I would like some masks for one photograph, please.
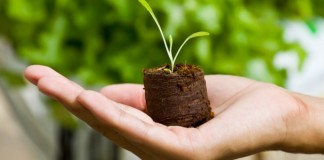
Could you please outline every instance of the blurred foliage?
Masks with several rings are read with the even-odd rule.
[[[149,14],[136,0],[76,0],[72,1],[66,0],[0,0],[0,35],[5,37],[12,44],[20,58],[28,64],[42,64],[50,66],[67,76],[89,86],[125,82],[142,83],[142,69],[161,65],[169,62],[163,43],[156,26]],[[159,20],[166,35],[173,34],[175,48],[191,33],[202,30],[210,32],[212,36],[192,40],[185,46],[177,61],[181,63],[196,64],[202,67],[207,75],[217,73],[239,75],[282,85],[286,76],[285,71],[276,69],[271,62],[278,51],[287,50],[296,50],[303,58],[303,51],[295,44],[289,44],[283,41],[283,29],[281,22],[286,19],[296,19],[310,22],[317,15],[324,16],[324,0],[288,0],[284,1],[278,0],[199,0],[148,0]]]
[[[0,5],[0,34],[5,36],[13,45],[18,55],[29,64],[43,64],[51,66],[69,77],[75,77],[82,83],[90,85],[124,82],[133,82],[142,83],[141,69],[160,65],[168,62],[158,30],[147,11],[135,0],[92,0],[77,0],[73,1],[63,0],[1,0]],[[175,38],[175,43],[180,42],[191,33],[202,30],[210,32],[213,36],[195,40],[186,46],[178,62],[194,63],[204,68],[207,74],[218,73],[239,75],[256,78],[260,80],[281,84],[285,76],[284,72],[276,70],[272,65],[272,59],[279,50],[299,49],[297,45],[285,43],[282,39],[282,27],[279,22],[286,18],[309,20],[313,18],[315,14],[323,14],[322,0],[290,0],[286,1],[274,0],[259,1],[255,0],[204,0],[200,1],[190,0],[161,0],[159,1],[148,1],[157,14],[158,19],[161,23],[166,35],[172,34]],[[254,73],[256,69],[262,74],[257,77]]]

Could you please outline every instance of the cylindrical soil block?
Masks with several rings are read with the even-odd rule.
[[[193,65],[176,65],[174,70],[171,74],[168,64],[163,66],[158,68],[144,69],[144,82],[147,111],[148,115],[156,122],[158,122],[168,126],[174,125],[186,127],[196,127],[209,120],[213,117],[213,113],[211,112],[210,103],[208,99],[205,79],[204,78],[203,70]]]

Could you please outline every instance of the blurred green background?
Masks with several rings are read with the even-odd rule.
[[[159,66],[169,62],[160,34],[153,20],[149,14],[137,0],[28,0],[0,0],[0,36],[9,42],[13,47],[17,56],[26,64],[41,64],[50,66],[69,77],[88,87],[101,86],[108,84],[128,82],[133,83],[142,83],[142,69]],[[280,51],[295,50],[302,60],[305,56],[303,50],[296,44],[287,43],[283,39],[283,29],[282,22],[286,20],[295,20],[304,21],[312,30],[312,22],[315,17],[324,15],[324,0],[288,0],[284,1],[278,0],[199,0],[148,0],[156,15],[166,35],[172,34],[174,38],[174,48],[178,47],[189,34],[199,31],[208,31],[212,36],[194,39],[188,42],[182,51],[177,61],[179,63],[195,64],[203,68],[206,74],[230,74],[249,77],[255,79],[283,85],[286,75],[285,71],[276,69],[273,65],[273,57]],[[21,75],[0,69],[2,76],[6,78],[11,82],[23,82]],[[63,115],[58,109],[58,115]]]

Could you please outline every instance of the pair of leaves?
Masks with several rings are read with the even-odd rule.
[[[173,40],[171,35],[169,35],[169,47],[168,45],[162,30],[160,25],[152,9],[148,3],[144,0],[139,0],[139,1],[146,9],[151,15],[157,25],[158,28],[162,37],[167,53],[171,63],[171,71],[173,72],[174,70],[175,62],[181,50],[188,40],[189,40],[196,37],[207,36],[210,34],[207,32],[202,31],[198,32],[192,34],[187,38],[185,40],[179,48],[176,53],[174,57],[172,53],[172,48]]]

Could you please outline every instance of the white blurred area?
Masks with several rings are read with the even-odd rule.
[[[274,61],[275,65],[279,68],[283,68],[287,69],[288,73],[286,84],[286,88],[292,91],[298,92],[314,96],[319,96],[324,97],[324,37],[324,19],[318,18],[313,21],[313,32],[305,23],[298,21],[292,21],[284,23],[285,27],[284,37],[286,41],[291,42],[296,42],[302,46],[305,49],[307,56],[301,68],[298,67],[298,63],[299,59],[297,54],[294,52],[282,52],[278,54]]]

